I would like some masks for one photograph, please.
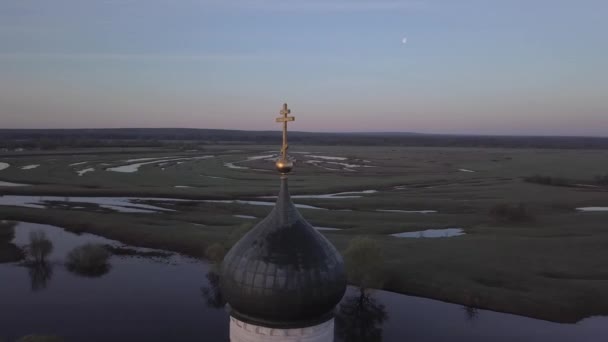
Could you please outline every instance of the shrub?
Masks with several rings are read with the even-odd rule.
[[[564,178],[559,178],[555,177],[538,175],[534,175],[534,176],[524,178],[524,181],[531,183],[541,184],[545,185],[562,186],[567,186],[571,185],[572,181],[570,181]]]
[[[222,244],[218,243],[215,243],[211,245],[205,250],[205,255],[207,259],[209,259],[210,262],[214,264],[220,264],[223,260],[224,257],[226,253],[226,249]]]
[[[533,218],[527,209],[524,203],[520,203],[518,205],[500,204],[496,205],[490,209],[490,215],[497,219],[502,221],[513,222],[520,222],[531,221]]]
[[[385,276],[382,269],[383,257],[382,248],[378,242],[369,238],[363,237],[356,237],[350,241],[349,245],[344,253],[344,257],[347,274],[350,282],[362,288],[377,288],[383,285]]]
[[[25,254],[23,250],[10,242],[14,239],[14,223],[7,221],[0,221],[0,263],[9,262],[14,262],[22,260],[24,258]]]
[[[14,223],[12,222],[7,221],[4,221],[0,222],[0,243],[10,243],[14,238]]]
[[[608,185],[608,174],[605,175],[597,176],[595,178],[596,183],[602,185]]]
[[[90,243],[73,249],[67,256],[67,264],[68,270],[80,275],[87,276],[100,276],[108,272],[110,267],[108,261],[110,254],[104,246]]]

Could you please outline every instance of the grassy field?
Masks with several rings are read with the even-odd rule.
[[[291,195],[368,191],[353,198],[295,198],[294,202],[329,210],[301,209],[302,214],[315,226],[341,228],[323,232],[339,249],[344,250],[352,238],[364,234],[382,243],[384,254],[383,267],[387,275],[386,289],[468,305],[562,322],[575,322],[587,316],[608,314],[608,212],[579,212],[577,207],[608,207],[608,187],[596,180],[608,173],[608,150],[550,150],[536,149],[306,146],[290,151],[296,162],[296,170],[290,177]],[[256,197],[277,195],[279,181],[270,158],[246,160],[251,157],[273,155],[277,146],[208,145],[194,152],[157,148],[118,148],[7,152],[0,155],[0,162],[11,165],[0,171],[0,181],[27,184],[23,186],[0,187],[1,195],[110,196],[161,197],[200,200],[262,200]],[[218,242],[228,245],[270,211],[271,206],[194,201],[182,202],[153,200],[144,202],[176,211],[152,213],[121,213],[94,205],[60,201],[46,204],[46,209],[0,205],[0,219],[50,223],[77,232],[86,231],[135,245],[161,248],[203,257],[206,246]],[[466,235],[450,238],[426,239],[403,239],[390,236],[395,233],[442,228],[463,228]],[[148,163],[132,173],[113,172],[107,169],[137,162]],[[537,183],[528,178],[537,175],[568,181]],[[437,213],[380,212],[376,210],[433,210]],[[0,258],[8,243],[3,241],[0,233]],[[253,216],[257,219],[240,218],[233,215]],[[127,159],[157,158],[131,162]],[[77,171],[95,169],[79,176]]]

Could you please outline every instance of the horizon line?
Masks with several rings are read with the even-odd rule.
[[[375,134],[384,135],[393,134],[416,135],[439,136],[467,136],[490,137],[523,137],[570,138],[595,138],[608,139],[608,133],[605,135],[578,135],[556,134],[503,134],[481,133],[428,133],[412,131],[307,131],[291,130],[290,133],[303,133],[326,134]],[[102,127],[92,128],[80,127],[78,128],[0,128],[0,131],[9,131],[30,130],[34,131],[55,130],[73,131],[84,130],[162,130],[205,130],[228,131],[257,132],[282,132],[278,129],[260,130],[235,129],[227,128],[203,128],[173,127]]]

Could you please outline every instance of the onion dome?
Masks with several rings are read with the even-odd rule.
[[[275,206],[271,213],[236,243],[226,256],[222,264],[220,285],[222,293],[231,307],[231,315],[240,320],[252,324],[276,328],[296,328],[316,325],[332,318],[335,307],[344,295],[346,288],[346,278],[342,257],[332,244],[303,218],[289,198],[287,176],[282,176],[280,192]]]
[[[335,307],[343,297],[346,289],[346,278],[342,257],[332,244],[306,221],[295,207],[289,196],[287,174],[292,171],[294,164],[287,158],[287,123],[296,120],[291,114],[285,103],[276,121],[283,124],[283,141],[280,158],[275,164],[281,176],[281,189],[275,205],[270,214],[235,244],[224,259],[220,273],[220,287],[222,294],[230,306],[232,316],[246,323],[273,328],[301,328],[320,324],[332,318]]]

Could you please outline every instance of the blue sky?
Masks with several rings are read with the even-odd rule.
[[[297,119],[292,129],[314,131],[404,131],[446,133],[573,135],[608,135],[608,2],[596,0],[349,0],[177,0],[0,0],[0,126],[6,128],[151,127],[186,127],[244,129],[278,129],[273,121],[284,101],[288,102]]]

